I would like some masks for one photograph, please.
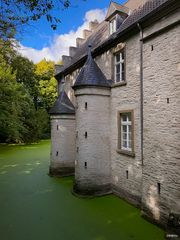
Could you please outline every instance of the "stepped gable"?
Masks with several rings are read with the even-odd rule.
[[[68,97],[65,91],[63,90],[58,97],[53,106],[50,110],[49,113],[50,115],[57,114],[55,115],[60,114],[75,114],[75,110],[74,106]]]
[[[164,6],[165,6],[169,4],[174,1],[172,0],[151,0],[147,2],[142,6],[137,9],[136,9],[126,18],[117,31],[110,36],[109,35],[108,27],[109,23],[105,21],[102,22],[97,28],[94,33],[90,35],[90,36],[84,44],[79,48],[74,56],[69,63],[69,64],[64,66],[60,73],[56,75],[57,80],[58,79],[58,75],[62,73],[67,73],[69,68],[70,69],[73,65],[74,67],[78,62],[85,61],[87,56],[87,52],[86,51],[89,43],[91,43],[92,47],[92,52],[93,52],[99,48],[102,48],[102,46],[107,46],[117,38],[121,36],[126,32],[127,32],[129,28],[130,31],[134,25],[135,28],[135,26],[138,22],[142,22],[144,18],[148,18],[153,14],[155,13]]]
[[[91,52],[91,45],[89,45],[88,56],[87,60],[85,64],[81,70],[79,74],[73,87],[73,89],[84,86],[89,86],[106,87],[110,87],[110,83],[109,83],[104,75],[92,57]]]
[[[87,57],[87,51],[89,43],[91,43],[92,49],[92,50],[96,48],[96,46],[97,46],[101,45],[104,41],[104,40],[108,38],[108,22],[103,21],[103,22],[99,24],[99,25],[96,29],[88,38],[77,50],[76,54],[73,57],[69,63],[70,64],[65,64],[64,68],[61,70],[63,71],[80,60],[81,58],[86,57]]]

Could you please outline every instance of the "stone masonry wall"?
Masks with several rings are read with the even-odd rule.
[[[178,62],[179,51],[179,26],[174,28],[144,43],[144,165],[142,169],[141,151],[140,112],[140,42],[139,34],[133,36],[125,41],[126,59],[126,85],[114,85],[111,90],[110,112],[110,159],[111,181],[114,192],[129,201],[140,206],[142,201],[143,209],[150,218],[154,218],[158,221],[167,221],[169,212],[179,212],[180,187],[179,170],[180,172],[179,157],[180,151],[179,147],[180,137],[179,125],[180,113],[180,89],[179,80],[180,62]],[[117,117],[118,111],[134,110],[134,145],[135,157],[130,156],[117,152],[118,132],[118,124]],[[95,58],[98,65],[107,78],[113,80],[113,55],[114,49],[110,49],[102,55]],[[145,37],[152,33],[165,27],[177,20],[179,14],[175,11],[174,14],[169,15],[143,30]],[[77,70],[67,76],[65,89],[73,103],[77,106],[73,91],[71,87],[76,79],[79,70]],[[77,114],[77,118],[78,128],[83,130],[89,126],[84,123],[92,121],[94,129],[98,129],[93,118],[83,119],[79,119]],[[94,96],[87,96],[87,100],[81,96],[79,97],[80,105],[84,106],[84,101],[94,105],[99,104],[100,96],[97,100]],[[77,175],[86,171],[83,166],[77,170]],[[104,114],[102,111],[99,117],[104,120]],[[129,174],[128,180],[126,177],[126,170]],[[160,194],[158,194],[158,185],[160,188]],[[102,145],[97,145],[100,149]],[[104,109],[106,115],[107,109]],[[87,118],[88,114],[83,116]]]
[[[140,204],[141,192],[141,182],[142,172],[140,154],[140,96],[140,59],[140,54],[139,35],[133,37],[126,42],[126,60],[127,58],[126,67],[127,85],[123,86],[115,86],[111,91],[111,102],[109,114],[110,114],[110,148],[107,143],[106,148],[110,150],[110,157],[111,181],[115,193],[138,205]],[[118,128],[117,123],[117,113],[121,110],[134,110],[135,148],[135,157],[130,156],[117,153]],[[111,49],[94,59],[103,72],[107,79],[113,79],[114,70],[113,65],[113,53],[114,49]],[[69,95],[72,101],[71,95],[73,95],[73,90],[70,89],[70,85],[72,85],[76,78],[78,70],[66,76],[66,91],[72,93]],[[85,126],[85,121],[89,126],[91,118],[84,120],[78,118],[79,114],[77,112],[76,117],[77,124],[81,124]],[[97,105],[99,100],[94,96],[87,96],[88,103],[91,104]],[[76,170],[76,176],[84,175],[84,164],[81,168],[77,168],[80,170]],[[104,121],[106,121],[104,117],[108,109],[106,107],[106,110],[97,115]],[[92,125],[96,132],[97,126],[94,124],[98,122],[94,119]],[[129,179],[126,179],[126,171],[129,171]],[[84,99],[82,95],[79,101],[83,100],[83,108],[84,106]],[[104,172],[104,168],[102,168],[102,173]],[[124,45],[124,42],[119,44]],[[78,129],[82,129],[82,125],[81,127]],[[98,147],[102,149],[102,146]],[[87,113],[85,118],[87,118]],[[79,102],[78,107],[79,109]]]
[[[70,172],[74,172],[75,152],[75,116],[73,115],[60,115],[58,116],[52,116],[51,119],[51,137],[52,141],[51,148],[51,159],[50,168],[54,173],[58,175],[58,173],[63,175],[66,174],[66,169],[68,174],[69,170]]]
[[[126,65],[126,80],[127,84],[122,86],[116,85],[111,89],[111,114],[110,112],[111,120],[110,124],[111,126],[111,156],[112,178],[112,182],[115,193],[136,205],[140,205],[141,197],[141,190],[142,170],[140,144],[140,54],[139,35],[136,35],[126,41],[125,45]],[[122,154],[122,153],[117,152],[118,140],[118,124],[119,126],[117,115],[118,117],[118,111],[122,111],[125,110],[134,110],[134,147],[135,157]],[[126,171],[128,171],[128,180],[126,177]]]
[[[73,89],[72,88],[79,73],[80,69],[78,69],[72,72],[72,73],[67,75],[65,78],[65,86],[64,90],[65,90],[69,98],[74,105],[75,107],[76,103],[76,100]]]
[[[171,212],[180,214],[180,141],[180,70],[180,26],[177,26],[172,29],[144,43],[144,156],[143,179],[143,189],[142,194],[143,208],[145,212],[150,218],[154,218],[157,222],[166,223],[169,213]]]
[[[110,158],[109,125],[109,115],[110,111],[109,107],[110,103],[109,94],[110,96],[110,90],[102,89],[87,88],[83,89],[76,90],[77,102],[76,120],[77,140],[76,139],[78,149],[76,155],[75,178],[75,186],[77,191],[88,194],[91,192],[93,194],[105,192],[110,190]],[[85,103],[87,103],[87,108],[85,108]]]

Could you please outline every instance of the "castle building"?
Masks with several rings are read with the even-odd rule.
[[[130,0],[123,5],[111,1],[105,20],[101,23],[94,21],[89,24],[89,30],[84,30],[84,38],[77,38],[75,47],[69,47],[69,56],[63,56],[63,66],[57,66],[56,73],[59,95],[54,105],[50,111],[52,144],[50,174],[64,176],[75,174],[73,191],[80,195],[100,195],[113,193],[140,208],[143,216],[165,227],[171,218],[174,227],[179,227],[180,223],[180,10],[180,0]]]

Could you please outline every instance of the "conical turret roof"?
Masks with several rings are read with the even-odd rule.
[[[106,87],[110,87],[110,83],[109,83],[99,67],[98,66],[92,57],[91,52],[91,47],[89,44],[89,49],[88,56],[87,60],[85,64],[81,70],[79,74],[73,87],[73,89],[74,89],[85,86],[89,86]]]
[[[75,114],[75,110],[74,106],[68,97],[65,91],[63,89],[60,94],[52,107],[49,112],[50,115],[57,114]]]

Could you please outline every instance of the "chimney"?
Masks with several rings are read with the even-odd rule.
[[[73,57],[75,54],[78,48],[76,47],[70,46],[69,49],[69,53],[70,57]]]
[[[83,30],[83,37],[86,41],[87,39],[92,33],[92,31],[88,30],[84,29],[86,30]]]
[[[96,19],[95,21],[91,21],[89,24],[89,28],[91,32],[92,30],[92,32],[98,27],[99,23]]]
[[[64,55],[62,57],[62,61],[64,65],[69,65],[69,63],[70,63],[72,58],[70,57],[72,56],[68,56]]]
[[[81,38],[77,38],[76,41],[76,45],[78,49],[85,41],[85,39]]]

